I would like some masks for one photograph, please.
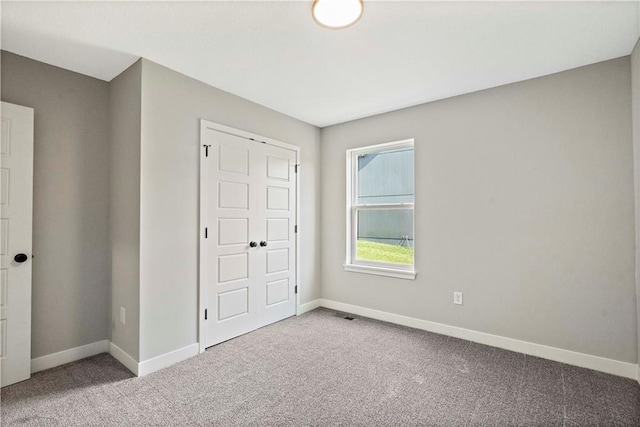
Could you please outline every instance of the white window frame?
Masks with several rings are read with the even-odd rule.
[[[357,231],[358,211],[372,209],[409,209],[414,211],[413,229],[415,237],[415,203],[357,204],[357,197],[358,172],[357,161],[360,155],[405,148],[414,148],[414,139],[405,139],[405,140],[373,145],[346,151],[347,180],[346,187],[347,192],[346,209],[346,261],[343,267],[346,271],[413,280],[416,278],[415,264],[409,265],[377,262],[358,260],[356,256],[357,244]],[[415,176],[414,178],[414,189],[415,187]],[[415,250],[415,239],[414,241],[414,252]]]

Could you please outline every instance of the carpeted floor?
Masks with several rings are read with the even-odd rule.
[[[199,356],[142,378],[135,378],[111,356],[104,354],[35,374],[31,380],[1,389],[2,425],[95,425],[118,426],[138,425],[295,426],[315,425],[370,426],[640,426],[640,386],[634,381],[417,330],[357,317],[351,321],[330,310],[319,309],[299,317],[294,317],[216,346]]]

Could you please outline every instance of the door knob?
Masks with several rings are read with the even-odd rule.
[[[23,253],[18,253],[20,254],[15,255],[14,260],[15,261],[18,263],[22,263],[26,261],[28,259],[27,255]]]
[[[254,241],[252,241],[249,243],[250,247],[256,247],[257,245],[258,244]]]
[[[267,246],[267,242],[265,241],[261,241],[260,244],[261,247],[265,247]]]

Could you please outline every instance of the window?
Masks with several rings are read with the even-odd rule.
[[[415,279],[414,260],[414,156],[413,139],[366,147],[347,151],[347,258],[344,270],[411,279]]]

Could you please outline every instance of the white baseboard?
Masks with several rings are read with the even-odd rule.
[[[131,356],[115,344],[107,340],[103,340],[97,342],[51,354],[37,358],[31,360],[31,372],[33,373],[48,369],[102,353],[108,352],[128,369],[136,376],[143,376],[184,360],[199,354],[199,345],[196,343],[139,363]]]
[[[109,341],[109,353],[116,359],[121,363],[135,375],[138,376],[139,369],[138,368],[138,362],[126,352],[113,343]]]
[[[317,299],[310,302],[304,304],[300,304],[298,307],[297,311],[297,315],[300,315],[313,310],[321,306],[321,299]]]
[[[195,343],[177,350],[152,358],[142,362],[138,362],[132,357],[113,343],[110,343],[110,354],[119,361],[135,375],[141,377],[199,354],[199,344]]]
[[[31,360],[31,373],[34,373],[76,361],[84,358],[107,352],[109,351],[109,340],[103,340],[81,346],[39,357]]]
[[[320,306],[349,313],[432,332],[526,354],[585,368],[591,369],[623,377],[635,379],[640,381],[640,367],[636,364],[614,360],[572,351],[524,341],[485,333],[467,329],[381,311],[335,301],[326,299],[320,299]]]
[[[195,343],[184,347],[162,355],[144,361],[138,364],[138,369],[137,376],[143,376],[164,368],[192,357],[199,354],[199,343]]]
[[[298,316],[319,307],[323,307],[437,333],[543,358],[637,380],[640,384],[640,365],[615,360],[533,343],[471,330],[358,306],[325,299],[318,299],[298,306]],[[108,340],[104,340],[32,359],[30,372],[34,373],[102,353],[108,352],[136,376],[143,376],[195,356],[199,353],[199,344],[195,343],[179,349],[139,363],[127,353]]]

